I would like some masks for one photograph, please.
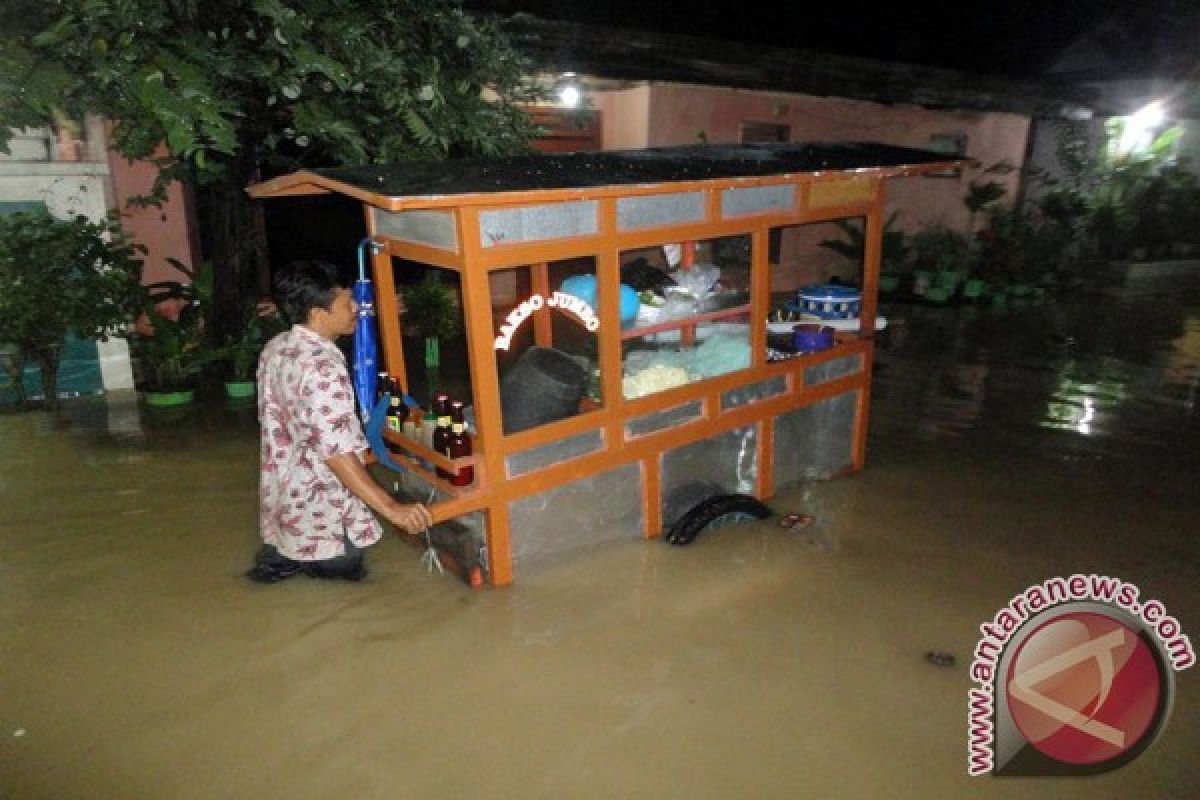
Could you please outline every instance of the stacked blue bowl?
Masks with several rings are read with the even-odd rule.
[[[819,284],[802,287],[798,292],[797,311],[823,319],[848,319],[857,318],[860,312],[861,292],[855,288],[834,284]]]

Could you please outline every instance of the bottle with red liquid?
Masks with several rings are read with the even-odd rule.
[[[453,401],[451,405],[451,412],[452,426],[446,454],[449,458],[454,459],[470,456],[472,452],[471,440],[465,429],[464,410],[464,405],[462,401]],[[449,482],[455,486],[467,486],[473,483],[474,474],[473,467],[465,466],[449,477]]]
[[[448,452],[448,444],[451,434],[451,416],[450,399],[447,393],[439,393],[434,396],[433,409],[436,415],[436,426],[432,436],[432,449],[437,453],[444,455]],[[448,480],[451,476],[449,472],[439,467],[436,471],[439,476]]]

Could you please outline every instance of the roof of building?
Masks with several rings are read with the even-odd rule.
[[[297,172],[255,185],[248,190],[254,198],[338,192],[390,209],[477,204],[498,194],[561,191],[585,192],[606,187],[623,187],[729,179],[850,172],[886,177],[945,169],[968,161],[943,154],[873,143],[796,143],[743,145],[694,145],[637,150],[465,159],[332,168]]]
[[[947,69],[820,53],[806,50],[737,43],[684,35],[658,33],[539,18],[519,13],[503,23],[516,44],[538,68],[548,72],[572,72],[613,80],[674,82],[845,98],[889,104],[908,104],[937,109],[1017,113],[1022,115],[1077,118],[1088,115],[1096,96],[1073,82],[1050,79],[1035,81],[971,74]]]

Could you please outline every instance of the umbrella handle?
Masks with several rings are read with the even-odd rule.
[[[407,470],[404,466],[395,460],[384,442],[382,433],[387,417],[387,410],[390,403],[390,395],[385,392],[377,402],[368,420],[366,427],[367,441],[380,464],[396,472],[401,472]]]
[[[369,247],[373,255],[380,253],[383,249],[383,245],[369,237],[365,237],[360,242],[358,246],[358,278],[361,282],[367,280],[365,258],[365,252]]]

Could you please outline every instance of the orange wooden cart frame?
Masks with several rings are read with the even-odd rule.
[[[774,417],[838,395],[856,393],[851,473],[864,467],[874,333],[884,217],[885,179],[959,168],[961,159],[919,164],[707,180],[432,196],[386,196],[315,172],[299,172],[250,187],[250,195],[259,198],[337,192],[363,201],[369,237],[385,246],[372,260],[378,321],[385,369],[407,390],[393,256],[459,272],[461,277],[467,346],[477,429],[472,457],[452,461],[399,434],[387,433],[388,444],[446,470],[473,465],[476,479],[471,487],[453,487],[429,470],[413,465],[412,470],[449,497],[431,508],[437,522],[478,511],[485,513],[489,579],[496,587],[513,581],[509,513],[510,503],[556,486],[636,462],[641,467],[644,537],[661,535],[661,457],[666,451],[748,425],[757,426],[757,473],[754,494],[764,501],[774,493]],[[619,315],[620,254],[625,250],[748,234],[751,244],[751,285],[749,306],[751,367],[636,399],[625,399],[622,392],[622,333]],[[593,256],[597,270],[601,407],[573,417],[509,435],[503,433],[489,273],[516,267],[531,268],[533,292],[549,295],[547,262]],[[865,251],[859,332],[841,335],[832,349],[779,362],[768,362],[766,319],[771,308],[767,238],[772,228],[865,217]],[[597,201],[596,234],[483,247],[480,234],[480,215],[487,211],[587,200]],[[681,193],[703,192],[704,214],[700,221],[629,230],[617,229],[618,198]],[[378,230],[374,208],[387,212],[439,209],[454,215],[455,247],[444,248],[393,237]],[[507,456],[590,431],[599,431],[603,444],[597,451],[512,477],[506,473]],[[794,185],[794,200],[789,208],[731,217],[722,215],[722,193],[729,189]],[[699,417],[647,435],[632,436],[625,425],[632,419],[699,401],[703,409]],[[782,376],[787,391],[745,406],[722,408],[721,393]],[[833,359],[858,355],[858,371],[811,387],[805,383],[805,368]],[[534,339],[540,345],[550,345],[550,326],[545,314],[534,315]],[[694,318],[678,326],[685,328],[701,320]]]

